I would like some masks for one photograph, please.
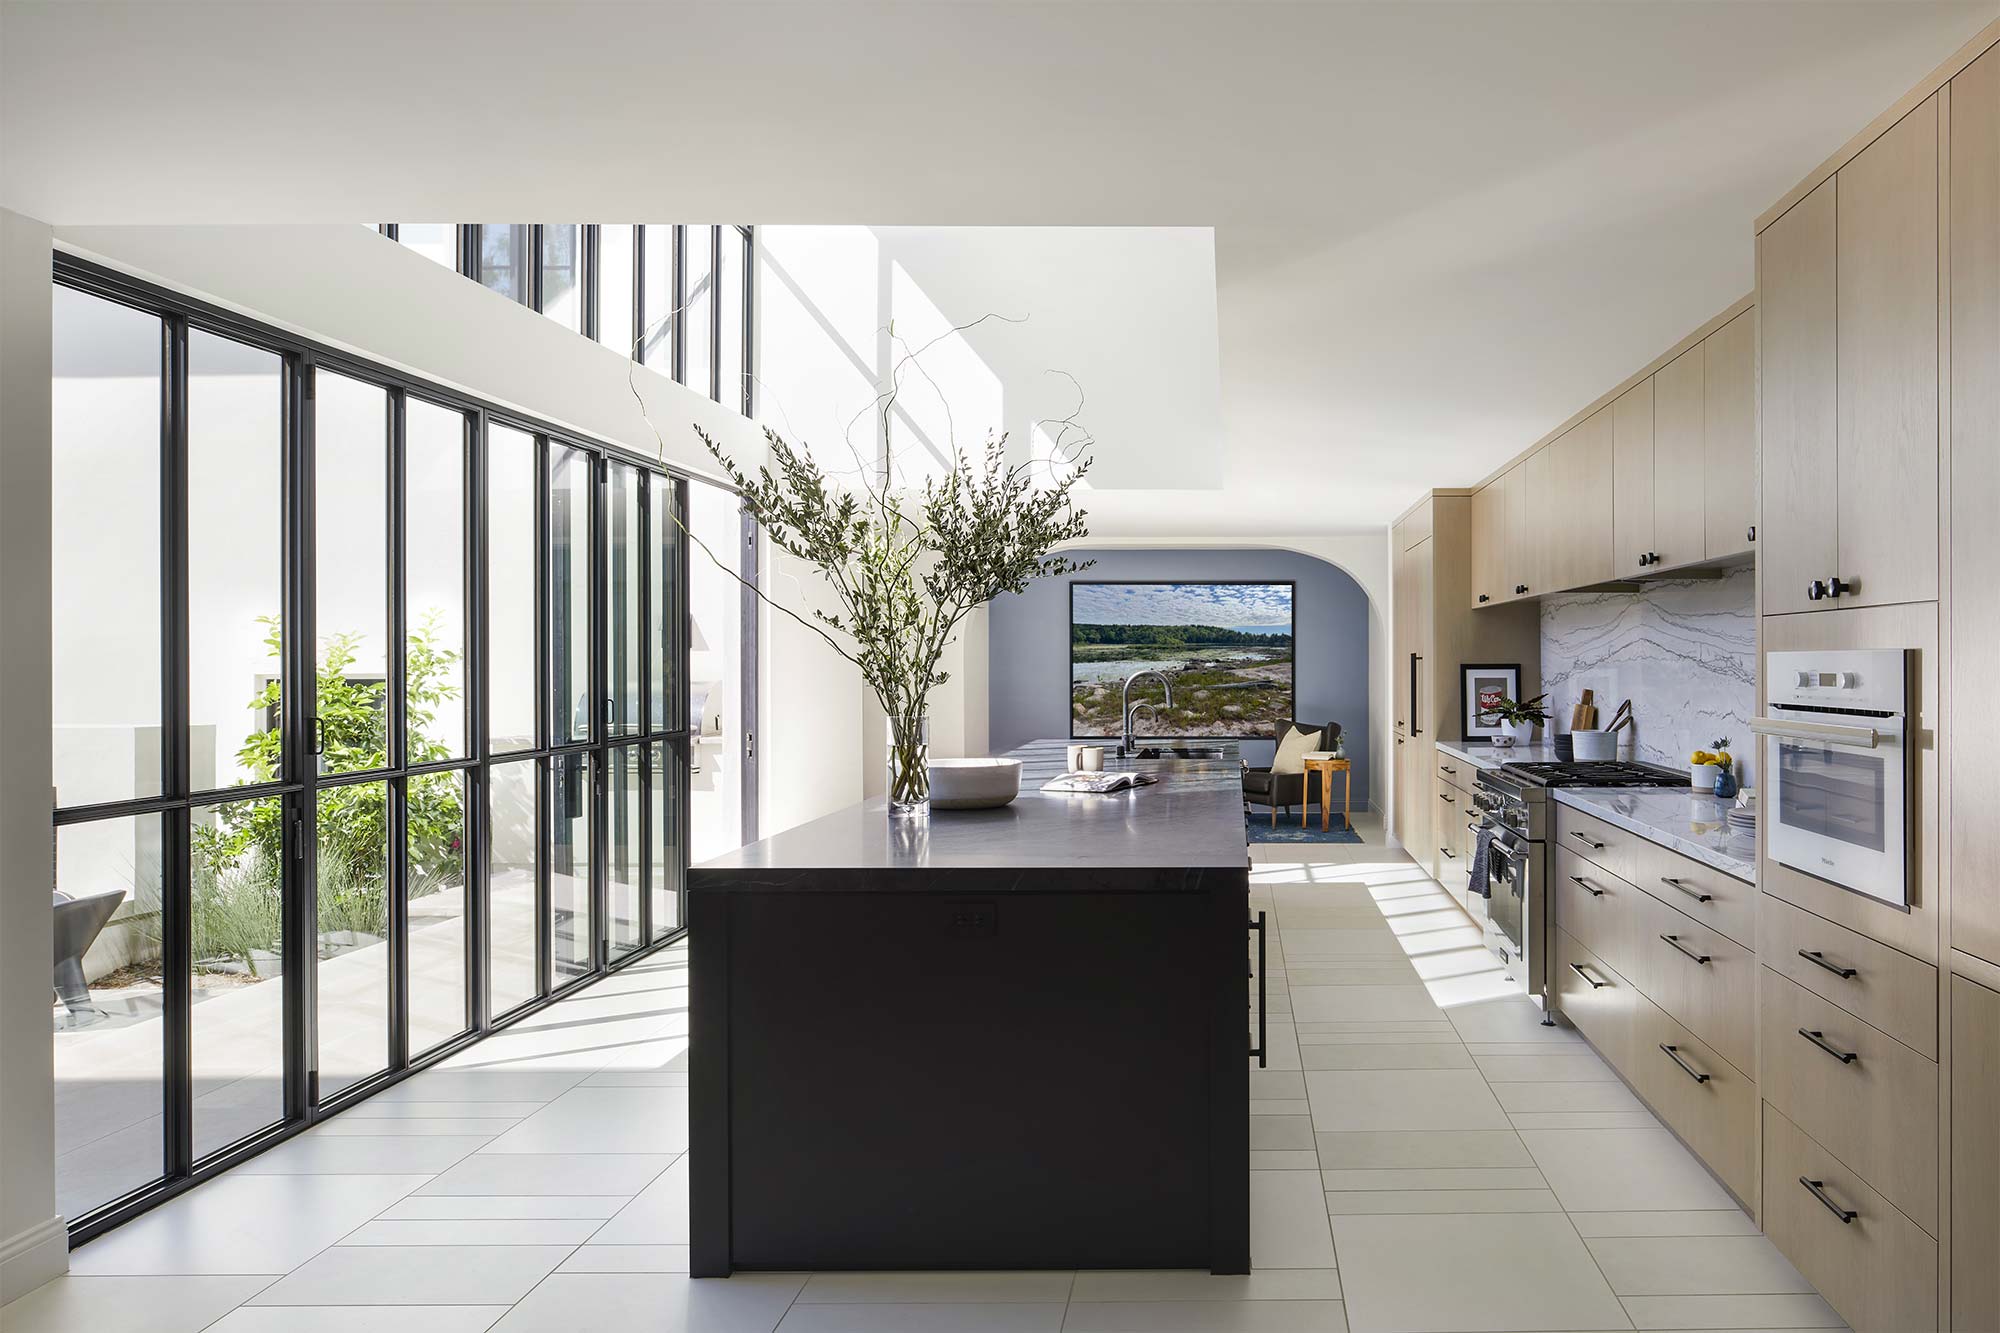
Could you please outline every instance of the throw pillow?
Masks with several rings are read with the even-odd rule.
[[[1293,725],[1279,742],[1272,766],[1273,774],[1303,774],[1303,755],[1319,749],[1323,732],[1319,730],[1307,730]]]

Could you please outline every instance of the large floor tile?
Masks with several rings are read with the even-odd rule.
[[[431,1304],[398,1306],[268,1307],[240,1307],[209,1327],[206,1333],[483,1333],[508,1312],[508,1305],[450,1306]]]
[[[71,1253],[70,1272],[94,1275],[287,1273],[426,1182],[425,1175],[261,1176],[230,1172],[140,1216]]]
[[[1449,1042],[1430,1041],[1415,1043],[1339,1043],[1323,1044],[1301,1041],[1302,1064],[1306,1070],[1365,1069],[1468,1069],[1475,1068],[1473,1058],[1456,1040]]]
[[[1148,1303],[1175,1301],[1325,1301],[1341,1299],[1338,1271],[1329,1269],[1259,1269],[1245,1275],[1217,1275],[1197,1270],[1115,1271],[1086,1271],[1076,1274],[1070,1298],[1071,1304],[1102,1301]]]
[[[1345,1071],[1308,1071],[1306,1078],[1316,1131],[1374,1130],[1469,1130],[1510,1128],[1505,1114],[1476,1070],[1349,1070]]]
[[[1342,1303],[1337,1300],[1251,1300],[1245,1301],[1115,1302],[1072,1304],[1062,1327],[1065,1333],[1347,1333]]]
[[[1253,1069],[1250,1073],[1250,1096],[1254,1099],[1292,1099],[1303,1100],[1306,1096],[1303,1076],[1301,1072],[1294,1070]]]
[[[1583,1050],[1578,1052],[1532,1056],[1479,1056],[1474,1058],[1482,1071],[1492,1083],[1552,1083],[1617,1082],[1617,1075],[1593,1053]]]
[[[0,1309],[0,1325],[9,1333],[116,1333],[120,1330],[143,1330],[147,1333],[197,1333],[270,1283],[268,1276],[100,1276],[68,1275],[49,1282]]]
[[[1521,1213],[1557,1213],[1563,1211],[1555,1196],[1546,1189],[1413,1189],[1405,1190],[1336,1190],[1326,1193],[1329,1215]]]
[[[561,1273],[689,1273],[691,1260],[690,1247],[685,1245],[599,1245],[582,1245],[556,1270]]]
[[[433,1174],[442,1173],[489,1142],[487,1135],[333,1137],[309,1130],[233,1168],[233,1175],[337,1175]]]
[[[1735,1206],[1729,1195],[1664,1127],[1644,1129],[1520,1130],[1521,1137],[1565,1207],[1575,1211],[1675,1210],[1722,1209]]]
[[[1327,1170],[1427,1168],[1534,1168],[1534,1159],[1513,1129],[1438,1131],[1385,1130],[1317,1133],[1315,1137],[1321,1167]]]
[[[506,1119],[474,1117],[389,1119],[354,1118],[343,1115],[314,1128],[311,1132],[316,1137],[460,1137],[476,1138],[488,1142],[508,1130],[514,1122]]]
[[[1529,1113],[1564,1113],[1644,1111],[1643,1103],[1621,1082],[1600,1080],[1580,1082],[1512,1082],[1492,1081],[1493,1091],[1503,1107],[1510,1112]]]
[[[1063,1327],[1065,1304],[1051,1303],[863,1304],[794,1304],[779,1325],[780,1333],[1058,1333]]]
[[[1314,1145],[1314,1131],[1310,1115],[1296,1115],[1253,1115],[1250,1122],[1250,1146],[1253,1151],[1266,1150],[1311,1150]]]
[[[377,1100],[423,1102],[483,1101],[544,1103],[558,1097],[586,1077],[587,1070],[525,1070],[500,1067],[447,1064],[417,1073],[377,1094]],[[493,1055],[496,1036],[474,1048],[469,1054]],[[568,1012],[568,1000],[544,1013]]]
[[[1348,1323],[1354,1333],[1487,1333],[1493,1331],[1609,1330],[1626,1326],[1625,1313],[1566,1218],[1559,1214],[1517,1214],[1498,1225],[1492,1215],[1344,1216],[1332,1219],[1341,1265]]]
[[[1328,1190],[1447,1190],[1546,1189],[1546,1182],[1539,1170],[1532,1167],[1511,1168],[1398,1168],[1330,1169],[1321,1171],[1323,1183]]]
[[[1251,1170],[1277,1170],[1318,1171],[1318,1155],[1312,1149],[1287,1150],[1253,1150],[1249,1154]]]
[[[485,1145],[484,1152],[541,1154],[586,1151],[596,1153],[679,1154],[688,1147],[687,1089],[682,1087],[600,1087],[575,1087]]]
[[[1251,1173],[1251,1256],[1253,1269],[1278,1268],[1336,1268],[1320,1175],[1315,1171],[1255,1171]]]
[[[797,1297],[798,1304],[849,1304],[1040,1303],[1068,1301],[1074,1276],[1071,1272],[869,1272],[814,1274]]]
[[[608,1245],[684,1245],[690,1243],[688,1177],[688,1161],[684,1156],[657,1176],[642,1190],[593,1237],[594,1243]]]
[[[1348,929],[1299,930],[1285,932],[1282,956],[1290,967],[1325,965],[1322,961],[1352,958],[1380,958],[1401,959],[1405,956],[1396,936],[1386,925],[1376,927]]]
[[[341,1244],[357,1246],[435,1246],[582,1245],[602,1224],[594,1219],[519,1219],[375,1220],[361,1225],[342,1239]]]
[[[1759,1234],[1754,1220],[1739,1209],[1667,1211],[1579,1212],[1570,1214],[1580,1234],[1585,1238],[1631,1236],[1746,1236]]]
[[[1292,988],[1293,1013],[1296,1022],[1398,1022],[1427,1021],[1437,1017],[1439,1009],[1422,983],[1402,985],[1365,985],[1297,986]]]
[[[378,1220],[413,1221],[448,1220],[582,1219],[607,1220],[632,1202],[623,1195],[443,1195],[406,1197],[381,1213]]]
[[[742,1273],[727,1280],[698,1281],[678,1274],[600,1274],[558,1273],[548,1277],[495,1326],[495,1333],[576,1333],[580,1330],[643,1330],[647,1333],[773,1333],[805,1281],[803,1275]]]
[[[637,1192],[675,1161],[674,1156],[663,1154],[636,1155],[576,1153],[532,1155],[483,1153],[471,1156],[441,1174],[418,1192],[423,1195],[478,1194],[519,1195],[549,1194],[604,1195]]]
[[[1625,1298],[1623,1303],[1633,1326],[1642,1330],[1739,1330],[1842,1329],[1845,1323],[1818,1295],[1678,1295]]]
[[[1812,1287],[1766,1237],[1760,1236],[1653,1236],[1596,1238],[1585,1242],[1614,1290],[1622,1296],[1812,1293]]]
[[[382,1095],[377,1095],[343,1111],[320,1128],[363,1119],[444,1119],[448,1120],[493,1119],[511,1122],[521,1119],[541,1109],[545,1103],[540,1101],[420,1101],[390,1100]]]
[[[1505,999],[1456,1007],[1446,1012],[1463,1040],[1469,1043],[1538,1043],[1583,1046],[1580,1035],[1566,1026],[1542,1026],[1543,1011],[1524,995]]]
[[[496,1246],[332,1247],[259,1293],[250,1303],[260,1305],[317,1305],[432,1304],[465,1305],[518,1302],[563,1261],[572,1246]]]

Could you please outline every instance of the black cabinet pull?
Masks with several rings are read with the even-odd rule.
[[[1823,1181],[1810,1179],[1804,1176],[1799,1176],[1799,1183],[1844,1224],[1850,1224],[1858,1218],[1858,1212],[1840,1206],[1826,1193]]]
[[[1593,850],[1605,850],[1605,844],[1592,840],[1582,832],[1572,831],[1571,836],[1581,841]]]
[[[1681,1057],[1677,1046],[1661,1043],[1658,1048],[1679,1068],[1698,1083],[1704,1084],[1712,1079],[1710,1074],[1696,1070]]]
[[[1809,1030],[1802,1028],[1797,1029],[1799,1035],[1809,1042],[1845,1064],[1851,1064],[1858,1059],[1858,1053],[1843,1051],[1832,1045],[1824,1036],[1823,1032],[1818,1030]]]
[[[1827,593],[1825,581],[1816,579],[1809,582],[1806,591],[1806,596],[1809,601],[1816,601],[1826,599]]]
[[[1831,576],[1826,580],[1827,597],[1836,599],[1844,595],[1852,595],[1855,586],[1850,582],[1844,581],[1837,576]]]
[[[1658,937],[1674,949],[1698,964],[1707,965],[1712,961],[1709,955],[1695,953],[1680,943],[1677,935],[1663,934]]]
[[[1753,524],[1748,526],[1746,533],[1746,540],[1751,543],[1755,543],[1757,539],[1757,526]]]
[[[1858,975],[1858,969],[1834,964],[1827,961],[1822,952],[1801,949],[1797,951],[1798,956],[1825,970],[1845,979],[1852,979]]]
[[[1440,853],[1449,859],[1455,859],[1455,853],[1448,848],[1444,847],[1440,847]]]
[[[1441,771],[1449,776],[1455,776],[1456,772],[1455,768],[1448,766],[1441,766]]]
[[[1700,903],[1707,903],[1713,900],[1711,895],[1688,888],[1680,879],[1673,877],[1661,877],[1661,882],[1673,888]]]
[[[1606,891],[1591,884],[1581,876],[1571,876],[1572,881],[1577,884],[1595,897],[1605,896]]]
[[[1594,990],[1607,986],[1609,983],[1603,982],[1593,977],[1580,964],[1572,963],[1568,966]]]
[[[1257,1043],[1248,1053],[1257,1059],[1260,1068],[1267,1067],[1267,1016],[1266,964],[1267,950],[1266,912],[1260,910],[1247,927],[1256,932],[1257,940]]]
[[[1447,794],[1440,794],[1440,799],[1448,804],[1455,804],[1455,798]]]

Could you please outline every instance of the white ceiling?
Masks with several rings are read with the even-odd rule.
[[[1751,287],[1753,217],[1997,13],[1995,3],[1899,2],[1201,3],[611,4],[61,2],[0,4],[0,203],[56,223],[585,218],[945,225],[1166,225],[1215,227],[1225,484],[1093,495],[1094,528],[1105,535],[1336,531],[1381,524],[1429,486],[1472,482]]]

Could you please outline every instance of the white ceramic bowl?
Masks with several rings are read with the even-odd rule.
[[[933,809],[978,809],[1005,806],[1019,794],[1021,764],[1018,760],[1002,758],[935,759],[930,765],[930,801]]]

